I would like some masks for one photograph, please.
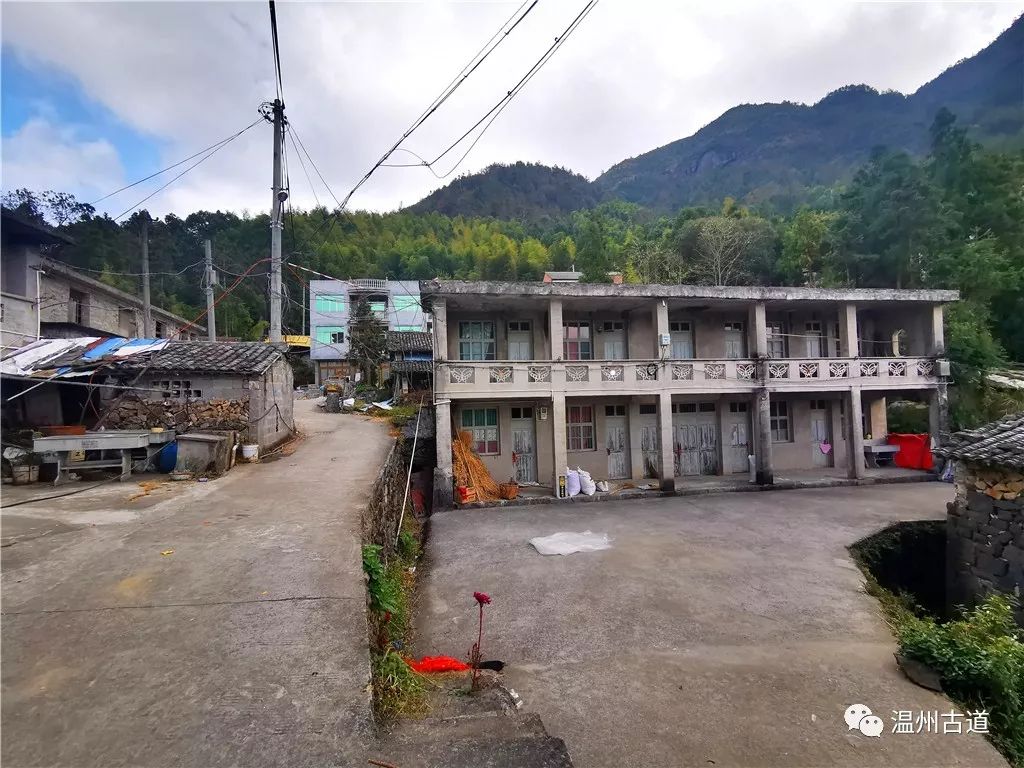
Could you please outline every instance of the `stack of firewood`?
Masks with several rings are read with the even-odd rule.
[[[972,479],[974,489],[989,496],[994,499],[1016,499],[1024,493],[1024,473],[1016,471],[989,469],[979,469],[974,472]]]
[[[104,421],[105,426],[112,429],[145,429],[160,427],[185,432],[204,429],[243,430],[249,426],[249,406],[247,401],[219,399],[186,402],[177,400],[149,401],[138,399],[125,399],[110,412]]]

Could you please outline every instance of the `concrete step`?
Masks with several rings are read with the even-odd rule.
[[[382,745],[373,755],[374,759],[394,768],[572,768],[572,763],[565,745],[561,739],[550,737],[530,737],[496,740],[485,737],[479,737],[446,743],[438,742],[416,745]]]
[[[442,679],[429,695],[429,713],[427,717],[399,719],[382,737],[372,758],[395,768],[538,768],[571,768],[572,763],[563,740],[549,737],[537,713],[521,712],[517,707],[517,702],[495,677],[488,676],[481,691],[469,693],[465,680],[456,678]]]

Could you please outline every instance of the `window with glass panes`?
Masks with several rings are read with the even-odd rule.
[[[345,311],[346,299],[346,295],[330,295],[324,294],[315,296],[315,311],[319,313],[341,313]]]
[[[593,359],[591,332],[591,326],[589,321],[564,321],[563,326],[563,351],[565,360],[588,360]]]
[[[472,435],[473,447],[478,455],[496,455],[500,453],[497,408],[476,408],[474,409],[463,409],[461,413],[462,431],[469,431]]]
[[[371,311],[378,314],[383,314],[387,309],[387,305],[386,301],[382,300],[374,300],[369,302],[369,306]]]
[[[419,309],[419,300],[417,297],[408,295],[396,295],[391,298],[392,309],[397,312],[415,310]]]
[[[459,325],[459,360],[495,360],[495,326],[493,322],[485,321],[461,321]]]
[[[579,451],[595,450],[595,439],[594,416],[592,406],[582,406],[567,406],[567,444],[568,450]]]
[[[326,345],[343,344],[345,339],[344,326],[317,326],[315,330],[315,338],[317,343]]]
[[[779,321],[768,321],[767,326],[767,353],[769,358],[781,359],[786,357],[786,339],[783,322]]]
[[[770,417],[770,427],[771,437],[773,442],[789,442],[791,439],[790,418],[787,403],[782,401],[773,401],[769,403]]]

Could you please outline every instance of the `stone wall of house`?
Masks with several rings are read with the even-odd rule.
[[[1021,599],[1024,588],[1024,473],[958,463],[956,471],[956,498],[947,507],[947,594],[951,606],[972,605],[995,590]],[[1024,609],[1017,609],[1018,622],[1024,624]]]

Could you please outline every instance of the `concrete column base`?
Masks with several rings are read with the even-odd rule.
[[[755,460],[755,480],[758,485],[773,485],[774,479],[770,414],[770,396],[767,388],[761,388],[754,397],[755,413],[753,423],[756,427]]]
[[[663,492],[670,493],[675,491],[674,463],[671,403],[671,394],[663,391],[659,395],[658,411],[660,446],[659,488]]]

